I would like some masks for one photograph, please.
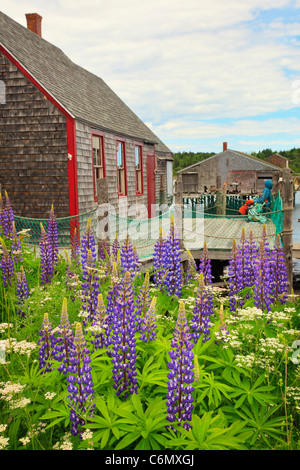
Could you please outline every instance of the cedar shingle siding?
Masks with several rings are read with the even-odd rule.
[[[52,203],[54,204],[57,216],[61,217],[69,215],[69,200],[66,129],[66,119],[55,106],[41,94],[31,82],[0,52],[0,80],[5,81],[6,102],[0,105],[0,183],[3,191],[7,190],[16,214],[24,216],[41,218],[47,217]]]

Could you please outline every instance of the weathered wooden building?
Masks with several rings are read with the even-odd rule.
[[[265,179],[272,179],[274,172],[278,170],[278,166],[266,161],[238,151],[228,149],[226,141],[223,144],[223,151],[197,163],[178,171],[178,178],[182,179],[183,194],[201,194],[223,188],[224,183],[227,182],[227,188],[228,192],[254,194],[263,190]]]
[[[27,15],[27,29],[0,11],[0,81],[2,90],[0,104],[0,182],[2,190],[7,190],[16,214],[21,216],[42,218],[46,217],[53,202],[57,217],[72,216],[91,210],[106,201],[118,208],[119,199],[126,198],[129,207],[136,203],[145,205],[150,210],[151,205],[157,203],[161,187],[167,189],[169,174],[172,169],[172,152],[109,87],[103,80],[74,63],[58,48],[44,39],[41,32],[42,17],[35,13]]]

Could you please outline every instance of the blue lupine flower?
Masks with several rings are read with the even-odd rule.
[[[41,273],[41,285],[51,283],[54,271],[53,262],[52,251],[47,234],[41,222],[41,228],[40,251]]]
[[[93,415],[95,405],[94,400],[94,388],[91,372],[92,368],[90,364],[91,360],[84,336],[83,336],[81,323],[77,322],[75,327],[74,344],[74,348],[69,358],[70,364],[67,368],[69,374],[66,378],[68,385],[70,404],[70,418],[72,425],[71,432],[74,436],[82,434],[82,427],[86,422],[87,419]]]
[[[142,286],[139,290],[137,298],[135,314],[136,314],[137,326],[137,330],[140,330],[142,324],[145,318],[147,312],[150,306],[150,302],[151,302],[150,298],[149,281],[149,274],[150,273],[146,272],[144,281]]]
[[[70,324],[67,309],[67,300],[68,299],[64,298],[62,308],[60,323],[58,327],[58,335],[56,341],[55,350],[55,354],[56,360],[61,363],[58,370],[64,374],[66,374],[67,370],[70,365],[70,356],[74,355],[75,349],[73,333]]]
[[[54,271],[58,261],[59,246],[58,239],[58,230],[56,217],[54,212],[54,208],[52,204],[51,208],[48,221],[48,227],[47,232],[49,243],[51,255],[53,270]]]
[[[155,307],[156,309],[156,297],[153,297],[151,301],[150,305],[146,312],[144,318],[143,316],[142,322],[140,327],[141,335],[140,339],[146,342],[147,342],[151,341],[157,338],[156,331],[155,331],[157,327],[156,322]]]
[[[108,316],[101,292],[98,296],[97,308],[94,319],[91,325],[91,334],[93,338],[90,343],[94,345],[95,350],[100,349],[104,347],[108,347],[110,343],[110,338],[109,336],[110,330],[108,322]]]
[[[202,271],[199,275],[198,285],[198,289],[195,300],[195,305],[193,311],[192,323],[191,324],[192,333],[191,336],[196,344],[201,335],[203,342],[210,340],[210,320],[213,313],[213,296],[209,286],[205,285]]]
[[[176,232],[173,214],[171,214],[171,218],[170,229],[166,242],[164,246],[164,265],[167,272],[164,282],[164,286],[168,295],[176,295],[179,297],[181,296],[182,288],[182,275],[181,256],[181,252],[180,241],[177,232]]]
[[[21,242],[16,231],[15,222],[13,222],[12,238],[11,249],[12,254],[13,258],[15,264],[22,263],[23,261],[23,257],[22,253]]]
[[[1,238],[2,253],[1,262],[2,278],[3,276],[4,287],[7,288],[8,286],[13,284],[14,278],[14,268],[13,259],[12,259],[8,250],[3,240]]]
[[[81,245],[81,259],[82,267],[83,269],[87,261],[87,256],[88,250],[91,250],[92,258],[95,263],[97,261],[97,257],[96,246],[95,238],[91,223],[91,218],[89,218],[87,224],[86,229],[82,238]]]
[[[263,241],[261,241],[255,265],[255,272],[254,297],[255,306],[259,309],[269,311],[272,303],[272,281],[270,264],[270,260],[268,255],[265,250],[265,246]]]
[[[193,364],[194,355],[192,351],[193,347],[190,331],[186,318],[184,302],[180,301],[178,316],[171,345],[172,349],[169,353],[171,360],[168,365],[170,371],[168,375],[168,387],[167,400],[168,414],[166,418],[170,423],[176,423],[183,426],[186,430],[192,427],[189,423],[192,418],[192,413],[194,406],[192,393],[194,389],[193,385],[193,374],[194,362]],[[169,428],[173,428],[171,424]]]
[[[204,241],[202,256],[200,259],[199,263],[199,267],[198,272],[203,274],[204,285],[211,285],[212,283],[212,270],[211,261],[209,257],[207,245],[206,241]]]
[[[160,228],[160,233],[158,238],[154,246],[153,259],[154,281],[157,287],[159,287],[162,283],[164,275],[166,270],[164,262],[164,249],[166,241],[163,237],[162,232],[162,228]]]
[[[238,309],[240,305],[240,299],[238,295],[239,293],[239,283],[238,279],[239,273],[238,274],[237,256],[238,256],[236,240],[233,238],[233,244],[230,258],[229,263],[228,273],[229,277],[228,281],[229,283],[229,297],[230,311],[235,312],[237,307]]]
[[[75,227],[73,236],[71,244],[71,261],[77,266],[79,265],[80,259],[80,237],[77,228]]]
[[[273,289],[273,293],[272,298],[273,301],[280,301],[283,305],[287,300],[288,280],[286,263],[282,246],[279,233],[276,240],[273,250],[270,250],[270,269],[271,281]]]
[[[6,191],[5,192],[5,202],[2,213],[2,226],[6,237],[11,238],[13,230],[14,214],[10,200]]]
[[[116,300],[116,304],[112,326],[112,355],[114,387],[118,396],[123,394],[125,398],[130,394],[136,393],[137,388],[136,369],[136,356],[135,319],[133,295],[131,276],[130,271],[126,272],[122,281],[119,286],[119,294]]]
[[[48,313],[45,312],[40,333],[40,339],[38,340],[39,352],[39,364],[43,374],[52,370],[52,362],[55,358],[55,354],[56,340],[55,336],[53,332],[51,323],[49,322],[49,318]]]
[[[197,270],[196,262],[195,261],[189,249],[187,249],[188,259],[187,267],[186,271],[185,280],[187,282],[196,278]]]
[[[16,273],[17,281],[16,289],[17,293],[17,305],[19,306],[18,311],[19,317],[21,318],[25,317],[25,313],[23,305],[25,300],[29,297],[29,290],[27,281],[23,266],[20,266],[20,271]]]
[[[127,271],[131,273],[133,277],[135,273],[137,268],[136,263],[136,257],[135,255],[133,246],[129,238],[128,233],[124,242],[121,247],[120,253],[121,263],[121,268],[124,275]]]
[[[89,320],[90,324],[93,321],[95,313],[96,313],[99,289],[99,277],[96,270],[96,264],[93,258],[91,249],[88,249],[86,261],[83,266],[83,270],[82,277],[83,281],[81,287],[82,285],[82,308],[85,313],[86,319],[84,319],[84,324],[85,326]]]

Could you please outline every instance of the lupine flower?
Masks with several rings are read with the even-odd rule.
[[[266,254],[264,241],[262,240],[260,244],[258,255],[255,266],[255,271],[254,298],[255,306],[260,309],[269,311],[272,301],[272,282],[269,256]]]
[[[126,272],[122,282],[119,286],[119,294],[116,300],[115,314],[112,323],[112,354],[114,386],[117,396],[122,395],[126,398],[130,394],[136,393],[137,388],[136,369],[136,350],[135,329],[135,320],[133,294],[131,278],[130,272]]]
[[[91,370],[89,351],[86,346],[86,342],[82,332],[82,327],[80,323],[76,323],[74,339],[74,351],[72,348],[72,353],[70,356],[70,364],[67,369],[70,374],[67,377],[70,403],[70,419],[72,423],[71,432],[74,436],[83,434],[81,428],[86,422],[86,418],[92,416],[95,405],[94,402],[94,393]]]
[[[124,242],[121,247],[120,253],[121,261],[121,268],[124,275],[127,271],[130,272],[132,276],[134,276],[136,269],[136,259],[134,251],[133,246],[129,238],[128,233]]]
[[[49,322],[49,318],[48,313],[45,312],[40,333],[40,339],[38,340],[39,352],[39,359],[40,369],[42,369],[42,373],[48,372],[52,370],[51,361],[55,359],[55,353],[56,339],[53,332],[51,323]]]
[[[113,261],[117,262],[117,258],[118,252],[120,249],[120,244],[118,238],[118,234],[116,234],[116,236],[113,242],[112,247]]]
[[[253,237],[253,231],[251,230],[250,229],[249,238],[246,242],[246,249],[249,259],[249,265],[248,282],[248,286],[253,286],[254,282],[255,276],[254,270],[255,260],[257,256],[258,249]]]
[[[107,241],[104,237],[104,234],[102,234],[102,239],[100,239],[98,243],[99,247],[99,259],[103,261],[106,261],[107,257],[108,259],[110,255],[110,249],[109,245]]]
[[[4,285],[5,288],[9,287],[8,286],[13,284],[14,274],[14,268],[13,261],[7,248],[3,240],[1,239],[2,252],[1,265],[2,274]]]
[[[91,327],[91,333],[93,338],[91,342],[94,346],[95,350],[100,349],[104,347],[108,347],[110,343],[109,332],[109,325],[107,320],[108,318],[106,308],[104,303],[102,293],[98,294],[98,299],[96,312]]]
[[[184,302],[180,301],[178,316],[171,345],[172,349],[169,353],[171,360],[168,365],[170,371],[168,375],[168,387],[167,400],[168,414],[166,418],[170,423],[176,423],[183,426],[186,429],[190,429],[191,425],[188,423],[192,420],[193,400],[192,393],[194,389],[193,385],[193,370],[194,366],[193,361],[194,355],[192,351],[193,347],[189,328],[186,317]],[[171,424],[169,428],[173,428]]]
[[[20,271],[16,273],[17,281],[16,289],[17,293],[17,305],[19,306],[18,311],[19,317],[21,318],[25,317],[25,313],[23,308],[23,304],[25,300],[29,297],[29,292],[28,285],[25,273],[23,267],[24,266],[20,266]]]
[[[70,365],[70,356],[74,355],[74,341],[73,332],[70,326],[68,314],[67,309],[67,300],[68,299],[64,298],[62,308],[60,323],[58,327],[58,334],[56,342],[55,350],[55,355],[56,359],[61,363],[58,370],[64,374],[66,374],[67,370]]]
[[[212,272],[211,261],[209,257],[207,245],[208,244],[204,241],[202,256],[200,259],[199,264],[199,269],[198,271],[203,273],[203,278],[205,286],[206,285],[211,285],[212,283]]]
[[[238,296],[239,290],[238,277],[237,254],[237,246],[236,241],[237,240],[233,239],[233,244],[230,258],[229,263],[228,273],[229,277],[228,281],[229,283],[229,297],[230,311],[235,312],[237,307],[239,307],[239,301]]]
[[[153,340],[157,338],[156,331],[155,331],[157,327],[156,322],[155,310],[156,306],[156,297],[153,297],[150,305],[144,317],[140,328],[141,334],[141,340],[148,342]]]
[[[87,224],[86,229],[82,238],[81,247],[81,258],[82,268],[83,268],[87,261],[87,256],[88,250],[91,250],[92,258],[95,263],[97,259],[96,246],[95,238],[91,223],[91,218],[89,218]]]
[[[53,205],[52,204],[51,208],[48,221],[48,227],[47,231],[50,248],[52,261],[53,270],[55,269],[58,259],[58,255],[59,251],[58,246],[59,246],[58,239],[58,230],[56,217],[54,211]]]
[[[71,244],[71,261],[77,266],[79,265],[80,259],[80,239],[77,227],[75,227],[73,236]]]
[[[83,269],[82,280],[83,278],[82,287],[82,308],[85,312],[87,319],[91,322],[93,321],[95,313],[96,313],[98,297],[99,289],[99,277],[96,270],[96,264],[93,258],[91,249],[89,249],[87,253],[86,263],[83,265]],[[84,325],[86,325],[86,320],[84,320]]]
[[[41,222],[41,228],[40,251],[41,273],[41,284],[51,283],[53,275],[53,269],[52,256],[51,247],[49,241],[48,236]]]
[[[213,312],[213,297],[212,293],[209,289],[209,287],[205,285],[202,271],[199,276],[198,285],[198,289],[195,300],[195,305],[193,311],[192,323],[191,324],[192,333],[191,335],[195,343],[197,342],[202,334],[202,341],[204,342],[210,340],[210,319]]]
[[[164,246],[164,265],[167,271],[167,273],[164,281],[164,285],[168,295],[174,295],[181,296],[182,286],[182,275],[181,256],[181,252],[180,241],[177,233],[175,228],[174,217],[171,213],[170,231]]]
[[[154,281],[157,287],[159,287],[162,283],[163,277],[166,269],[164,263],[164,247],[166,242],[162,235],[162,228],[160,228],[160,233],[158,238],[154,246],[153,259]]]
[[[137,325],[137,329],[140,330],[142,324],[145,318],[146,314],[149,308],[151,300],[150,301],[149,279],[149,274],[150,273],[146,272],[144,281],[142,286],[139,291],[137,299],[136,313]]]
[[[12,240],[11,247],[13,258],[15,264],[22,263],[23,261],[22,250],[21,246],[21,242],[16,231],[15,223],[13,220]]]
[[[14,215],[12,207],[10,200],[6,191],[5,192],[5,202],[2,213],[2,221],[3,221],[2,225],[4,232],[4,233],[9,239],[12,235],[13,227]]]
[[[108,317],[107,321],[110,326],[112,322],[115,315],[116,300],[119,294],[119,284],[120,282],[119,275],[117,267],[116,262],[113,262],[111,281],[107,296],[107,311]]]
[[[280,236],[278,233],[276,240],[273,250],[270,250],[270,270],[271,280],[273,288],[273,294],[272,298],[274,302],[279,300],[282,304],[286,302],[288,297],[287,296],[288,283],[286,263],[285,261],[283,249],[281,243]]]
[[[189,249],[187,249],[188,259],[186,274],[186,281],[194,280],[196,278],[197,268],[196,263]]]
[[[2,195],[0,192],[0,226],[3,230],[4,226],[4,205]]]

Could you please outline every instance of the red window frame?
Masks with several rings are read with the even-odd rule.
[[[95,172],[94,157],[94,148],[93,141],[94,137],[99,138],[102,152],[102,168],[103,176],[101,177],[105,178],[106,176],[105,155],[104,134],[103,133],[98,131],[92,130],[91,135],[91,145],[92,163],[93,183],[93,185],[94,201],[97,202],[98,200],[96,188]]]
[[[136,195],[143,195],[144,190],[143,179],[143,149],[142,144],[138,143],[135,143],[134,148],[134,159],[135,171],[136,191]],[[137,171],[136,160],[136,149],[139,149],[140,161],[140,169],[138,170]],[[141,188],[138,188],[138,172],[140,172],[140,178]]]
[[[126,157],[126,143],[125,139],[117,138],[116,141],[116,161],[117,181],[117,188],[118,196],[121,197],[127,196],[127,178]],[[119,145],[123,148],[123,152],[122,153],[124,161],[121,169],[124,171],[124,191],[120,192],[119,170],[118,159],[118,149]]]

